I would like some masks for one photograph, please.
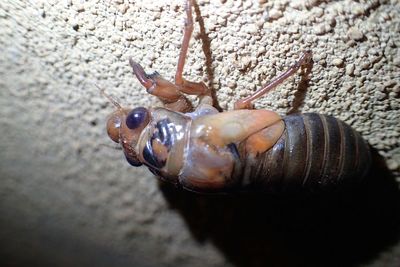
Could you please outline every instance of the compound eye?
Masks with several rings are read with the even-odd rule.
[[[126,123],[127,127],[131,129],[135,129],[142,125],[143,123],[148,121],[148,111],[146,108],[142,107],[137,107],[129,112],[126,118]]]
[[[131,158],[128,156],[126,156],[126,158],[129,164],[135,167],[138,167],[142,165],[143,164],[139,161],[135,159]]]

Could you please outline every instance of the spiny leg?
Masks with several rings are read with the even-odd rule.
[[[132,68],[133,72],[139,81],[146,89],[148,93],[159,97],[161,101],[176,101],[182,95],[176,87],[175,85],[168,81],[163,78],[156,72],[152,74],[147,74],[144,70],[142,66],[131,58],[130,57],[129,62]]]
[[[157,72],[153,74],[147,74],[140,65],[131,59],[129,61],[134,73],[140,82],[147,90],[147,92],[158,97],[163,103],[165,107],[176,111],[185,112],[191,111],[193,108],[189,100],[183,94],[199,95],[201,103],[212,103],[213,101],[211,92],[203,82],[194,82],[186,81],[182,76],[191,37],[193,31],[192,0],[186,0],[185,8],[187,17],[185,23],[184,34],[175,77],[175,84],[171,83],[160,76]]]
[[[312,56],[311,52],[304,52],[298,61],[286,71],[265,85],[265,86],[258,90],[253,94],[245,98],[236,101],[234,105],[234,109],[252,109],[253,107],[251,102],[255,100],[266,94],[275,88],[289,77],[293,75],[302,66],[308,64]]]
[[[176,85],[166,80],[162,77],[156,72],[152,74],[147,74],[144,70],[140,64],[130,59],[129,62],[133,70],[133,72],[139,81],[146,89],[148,93],[153,95],[159,98],[166,108],[176,111],[181,112],[190,112],[193,108],[191,102],[181,93]]]

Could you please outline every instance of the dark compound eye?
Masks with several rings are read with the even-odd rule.
[[[126,156],[126,158],[129,164],[135,167],[138,167],[142,165],[142,164],[141,162],[130,158],[131,157]]]
[[[126,123],[127,127],[131,129],[135,129],[139,127],[142,123],[146,121],[148,116],[148,112],[146,108],[142,107],[137,107],[129,112],[128,116],[127,114]]]

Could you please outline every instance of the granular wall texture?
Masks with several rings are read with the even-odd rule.
[[[302,266],[400,266],[399,224],[397,184],[391,187],[396,197],[386,197],[390,193],[370,194],[361,193],[342,199],[325,199],[317,203],[307,198],[298,199],[270,196],[199,196],[177,190],[161,183],[145,168],[133,168],[126,163],[121,151],[114,148],[105,131],[105,121],[114,108],[99,92],[95,85],[104,88],[123,105],[131,107],[161,105],[156,99],[148,94],[132,74],[128,61],[131,56],[149,71],[157,71],[169,80],[173,80],[181,44],[184,16],[184,1],[84,0],[42,1],[9,0],[0,2],[0,241],[0,258],[10,266]],[[187,80],[206,82],[215,92],[222,109],[233,109],[233,101],[250,94],[294,63],[305,50],[313,52],[313,63],[307,82],[299,72],[265,97],[256,102],[256,107],[274,110],[282,114],[298,112],[316,112],[332,115],[346,122],[361,133],[387,164],[390,179],[399,182],[400,162],[400,5],[397,0],[341,1],[237,0],[197,0],[194,7],[195,27],[184,74]]]

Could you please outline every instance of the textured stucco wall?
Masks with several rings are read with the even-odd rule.
[[[362,264],[368,266],[400,266],[400,245],[396,245],[398,235],[396,195],[382,185],[378,194],[363,192],[341,200],[295,200],[284,198],[202,197],[175,191],[168,187],[160,187],[156,180],[145,168],[134,169],[126,163],[121,152],[114,149],[104,130],[105,118],[114,109],[99,93],[94,84],[105,88],[123,104],[134,107],[156,105],[158,101],[149,96],[132,75],[127,60],[132,56],[148,70],[157,70],[168,79],[173,78],[180,46],[184,14],[182,1],[104,1],[27,1],[9,0],[0,2],[0,223],[1,259],[18,266],[34,265],[51,266],[317,266]],[[185,72],[189,80],[205,80],[215,90],[222,108],[232,108],[233,101],[252,92],[294,62],[304,49],[312,49],[314,62],[307,85],[298,74],[268,96],[257,102],[257,107],[273,109],[283,113],[299,111],[314,111],[339,117],[357,129],[384,158],[392,173],[381,179],[398,178],[400,162],[400,50],[400,4],[396,0],[349,1],[290,1],[286,0],[264,1],[216,1],[198,0],[196,7],[196,17],[203,16],[196,24]]]

